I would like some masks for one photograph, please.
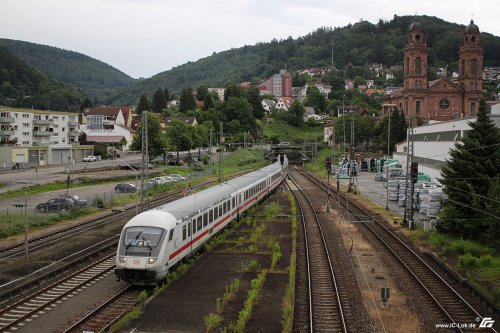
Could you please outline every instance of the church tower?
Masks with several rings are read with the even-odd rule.
[[[409,27],[409,33],[406,45],[404,49],[404,91],[409,91],[427,88],[427,48],[424,31],[423,24],[415,20]]]
[[[463,115],[471,115],[477,114],[478,102],[482,93],[483,83],[482,75],[483,71],[483,50],[480,41],[480,32],[478,26],[471,20],[469,25],[465,29],[463,42],[460,47],[459,56],[459,85],[464,91]]]

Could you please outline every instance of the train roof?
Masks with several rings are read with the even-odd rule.
[[[176,223],[176,218],[170,213],[166,211],[151,210],[144,212],[133,217],[126,225],[126,227],[140,226],[157,227],[167,229],[171,229],[175,227]]]
[[[255,183],[258,179],[262,179],[266,176],[275,172],[281,170],[281,164],[277,162],[265,167],[217,185],[166,204],[152,210],[170,212],[177,220],[189,217],[206,208],[212,204],[214,204],[230,197],[232,193],[238,190],[243,189],[249,185]]]

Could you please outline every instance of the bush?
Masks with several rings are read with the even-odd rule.
[[[493,257],[490,255],[482,255],[479,259],[479,263],[480,267],[487,267],[491,266],[493,261]]]
[[[209,315],[204,316],[204,321],[206,329],[209,332],[216,327],[222,322],[222,317],[218,314],[212,313],[207,314]]]
[[[485,254],[491,254],[491,249],[488,248],[480,244],[467,240],[460,239],[455,241],[444,247],[443,252],[446,254],[466,254],[468,253],[474,256],[478,257]]]
[[[459,266],[464,269],[473,269],[477,267],[478,265],[478,259],[479,258],[475,257],[469,253],[465,253],[467,254],[461,255],[459,257]]]
[[[93,198],[91,202],[91,206],[93,206],[99,208],[104,208],[104,203],[103,199],[99,197],[94,197],[96,198]]]

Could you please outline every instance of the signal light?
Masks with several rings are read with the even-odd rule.
[[[327,158],[326,161],[326,167],[327,171],[331,171],[332,162],[330,158]]]
[[[411,161],[411,178],[414,183],[417,182],[418,178],[418,162]]]

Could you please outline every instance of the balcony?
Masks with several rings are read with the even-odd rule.
[[[15,119],[10,117],[6,117],[0,116],[0,122],[1,124],[5,124],[14,123]]]
[[[0,136],[3,137],[8,137],[15,134],[16,133],[12,130],[8,130],[0,129]]]
[[[33,119],[33,125],[53,125],[54,121],[52,120],[47,120]]]
[[[45,131],[33,131],[33,136],[36,137],[49,137],[53,135],[53,132]]]
[[[69,121],[68,122],[68,126],[78,126],[79,124],[80,123],[76,120],[71,120]]]
[[[71,137],[78,137],[79,135],[79,133],[75,131],[70,131],[69,133],[68,131],[68,135],[71,139]]]

